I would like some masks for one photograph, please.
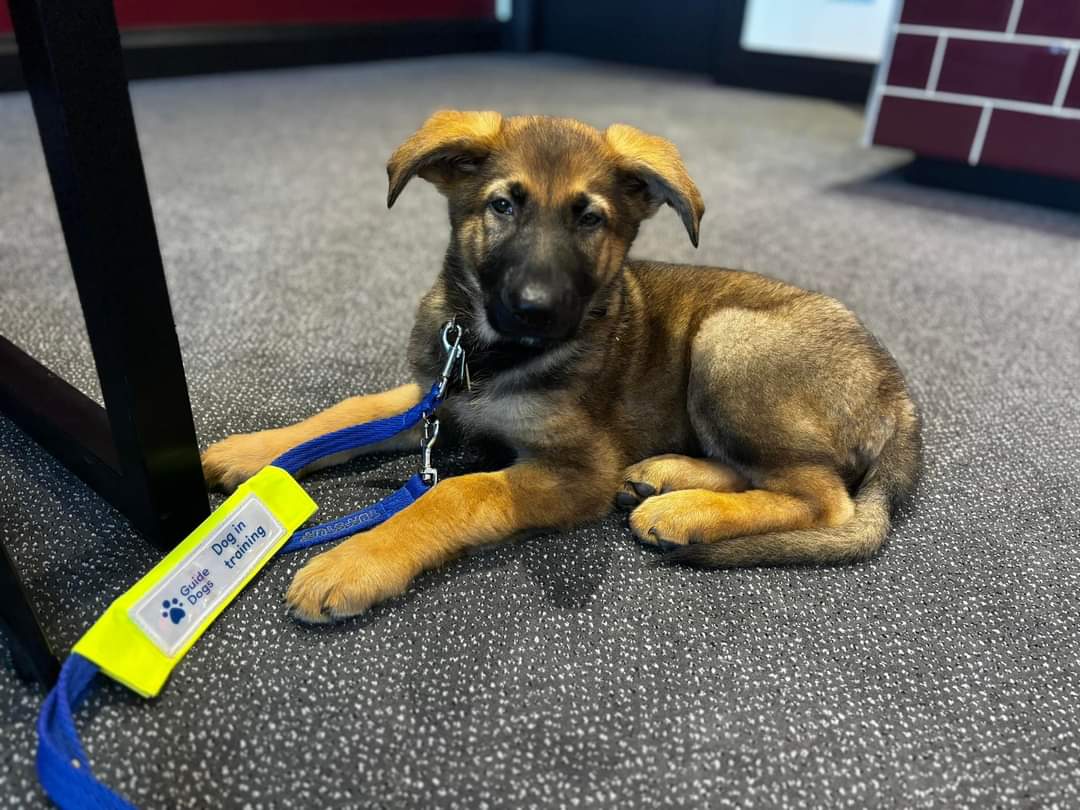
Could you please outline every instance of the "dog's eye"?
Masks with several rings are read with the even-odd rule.
[[[578,219],[578,225],[584,228],[594,228],[602,224],[603,220],[602,216],[594,212],[586,212]]]
[[[505,216],[509,216],[513,214],[514,210],[513,204],[508,200],[504,198],[496,198],[489,203],[490,207],[498,214]]]

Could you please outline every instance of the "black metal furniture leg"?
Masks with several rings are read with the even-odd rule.
[[[12,655],[16,670],[22,677],[48,685],[54,683],[59,671],[59,663],[42,631],[28,596],[18,578],[14,564],[4,547],[0,543],[0,619],[9,634]]]
[[[170,549],[209,513],[184,373],[136,133],[112,0],[8,0],[23,72],[30,95],[105,404],[102,408],[12,343],[0,336],[0,410],[123,513],[139,531],[162,550]],[[13,636],[16,661],[21,671],[50,684],[58,669],[11,558],[2,547],[0,615]]]
[[[65,435],[57,430],[56,419],[42,413],[43,405],[26,401],[27,380],[7,380],[6,412],[120,509],[144,535],[164,550],[172,546],[208,513],[188,395],[125,78],[120,42],[111,0],[9,0],[23,70],[30,93],[105,403],[114,451],[100,450],[100,422],[84,402],[77,408],[87,413],[81,427],[94,435]],[[70,440],[91,451],[72,459]],[[40,369],[29,373],[40,384],[44,374]],[[63,393],[68,400],[78,400],[68,386]],[[30,368],[34,360],[23,357],[22,365]]]

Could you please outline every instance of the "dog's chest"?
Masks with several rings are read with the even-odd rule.
[[[452,397],[447,400],[446,407],[455,421],[469,434],[495,437],[515,447],[543,444],[544,436],[549,435],[551,406],[546,397],[533,393],[510,392],[506,393],[480,392]]]

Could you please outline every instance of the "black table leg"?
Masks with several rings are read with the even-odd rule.
[[[0,409],[129,518],[133,525],[161,549],[171,548],[209,513],[186,384],[129,97],[112,0],[9,0],[23,73],[30,94],[105,403],[101,408],[11,343],[0,338]],[[28,605],[20,615],[33,617]]]
[[[162,548],[170,548],[208,514],[208,502],[200,470],[193,420],[125,78],[120,42],[111,0],[9,0],[25,78],[29,89],[101,385],[115,452],[111,458],[124,486],[101,486],[102,471],[90,473],[88,481],[119,507],[141,531]],[[35,410],[15,409],[11,416],[38,439],[55,449],[56,424],[31,403]],[[87,473],[87,464],[69,459],[72,453],[62,448],[56,454],[73,465],[77,473]],[[16,381],[8,390],[23,387]]]
[[[9,633],[13,660],[17,672],[24,678],[51,685],[58,675],[59,663],[51,651],[48,641],[38,622],[31,603],[17,575],[14,564],[4,547],[0,543],[0,618]]]

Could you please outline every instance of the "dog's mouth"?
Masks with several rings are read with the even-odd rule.
[[[495,351],[510,355],[517,355],[522,361],[541,356],[567,342],[569,338],[554,339],[531,335],[524,335],[504,334],[496,332],[497,337],[490,348]]]
[[[467,358],[474,379],[484,376],[484,372],[499,373],[522,368],[543,357],[556,348],[558,343],[531,336],[504,336],[492,330],[491,341],[482,341],[475,345]]]
[[[554,341],[537,336],[520,336],[501,336],[501,340],[527,348],[534,349],[544,348],[549,345],[555,343]]]
[[[478,313],[484,320],[485,331],[489,334],[491,344],[506,349],[516,348],[541,353],[572,341],[581,330],[585,322],[606,316],[608,307],[601,305],[588,309],[583,318],[579,319],[575,327],[568,332],[555,336],[523,333],[503,330],[489,312]]]

